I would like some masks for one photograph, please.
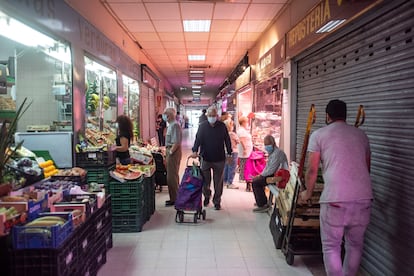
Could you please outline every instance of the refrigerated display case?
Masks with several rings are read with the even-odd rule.
[[[279,144],[281,133],[282,98],[282,88],[281,84],[282,78],[281,74],[260,83],[255,87],[254,100],[254,115],[251,124],[252,137],[254,146],[262,150],[264,150],[263,140],[266,135],[272,135],[275,139],[278,146]]]

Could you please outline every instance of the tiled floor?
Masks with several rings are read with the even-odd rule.
[[[280,250],[275,249],[269,229],[269,215],[265,213],[252,213],[254,202],[253,193],[245,192],[242,185],[235,181],[240,186],[239,190],[224,189],[222,200],[222,210],[216,211],[211,205],[206,208],[207,216],[205,221],[201,220],[196,224],[192,223],[186,223],[180,224],[175,222],[175,207],[165,207],[164,203],[168,198],[167,188],[156,194],[156,210],[150,221],[145,224],[142,233],[114,234],[114,247],[107,252],[107,262],[99,272],[99,276],[149,275],[153,276],[166,275],[170,276],[235,275],[270,276],[281,275],[324,275],[320,259],[295,256],[294,266],[289,266]],[[183,159],[181,163],[181,174],[184,170],[185,162],[191,151],[195,129],[185,129],[184,134],[183,148],[184,147]],[[192,221],[192,216],[187,216],[184,221]]]

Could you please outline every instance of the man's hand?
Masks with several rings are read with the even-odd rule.
[[[312,203],[310,201],[310,199],[312,195],[308,192],[310,191],[306,190],[301,192],[300,193],[298,197],[298,204],[303,205]]]
[[[225,161],[227,165],[230,165],[231,164],[233,159],[232,156],[227,155],[226,160],[227,161]]]
[[[197,158],[199,156],[197,152],[193,152],[190,156],[192,158]]]

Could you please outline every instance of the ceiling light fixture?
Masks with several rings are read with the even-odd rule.
[[[188,55],[188,60],[191,61],[200,61],[205,60],[205,55]]]
[[[323,26],[315,32],[318,33],[324,33],[329,32],[336,28],[336,27],[340,25],[346,21],[345,19],[340,19],[342,20],[334,20],[330,21]]]
[[[202,79],[191,79],[190,81],[191,83],[200,84],[204,83],[204,80]]]
[[[204,74],[204,70],[190,70],[190,72],[189,70],[190,74]]]
[[[183,20],[184,33],[185,32],[209,32],[210,30],[211,20]]]
[[[203,87],[198,85],[194,85],[193,84],[192,89],[200,89]]]

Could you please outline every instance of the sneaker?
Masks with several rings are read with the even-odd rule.
[[[229,184],[228,186],[227,184],[227,189],[239,189],[239,187],[233,184]]]
[[[258,213],[262,213],[267,212],[270,208],[271,207],[267,204],[263,205],[265,206],[255,208],[254,207],[253,212]]]
[[[209,204],[209,198],[205,198],[203,203],[204,207],[207,207]]]
[[[168,200],[165,202],[165,206],[173,206],[175,203],[176,202]]]
[[[219,204],[215,204],[214,206],[215,210],[221,210],[221,205]]]

